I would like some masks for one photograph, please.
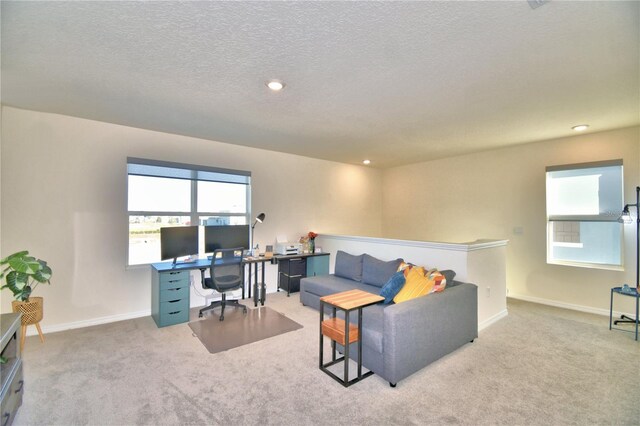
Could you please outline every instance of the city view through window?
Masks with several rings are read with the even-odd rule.
[[[150,176],[128,175],[129,242],[128,265],[146,264],[161,261],[160,228],[165,227],[199,225],[205,226],[218,225],[244,225],[248,223],[248,205],[249,185],[233,183],[201,181]],[[199,241],[200,254],[204,254],[203,233],[201,229]]]

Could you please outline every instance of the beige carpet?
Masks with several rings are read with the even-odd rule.
[[[249,309],[245,315],[241,308],[229,307],[225,309],[224,321],[219,320],[219,308],[205,314],[205,318],[190,322],[189,326],[210,353],[216,353],[275,336],[302,328],[302,326],[294,321],[266,306],[261,306],[255,309]]]
[[[527,425],[640,425],[640,345],[628,333],[608,331],[608,318],[510,300],[509,316],[481,332],[478,339],[404,380],[394,390],[376,374],[346,389],[318,369],[318,312],[300,305],[297,293],[288,298],[282,293],[268,295],[267,306],[302,324],[304,328],[211,355],[186,324],[158,329],[150,317],[47,335],[43,345],[36,336],[27,338],[25,353],[25,398],[14,425],[236,425],[240,424],[311,425],[360,424],[367,425],[408,424]],[[608,300],[608,290],[603,291],[603,298]]]

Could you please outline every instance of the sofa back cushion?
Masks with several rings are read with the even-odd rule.
[[[451,285],[454,281],[454,278],[456,274],[455,271],[451,270],[443,270],[439,272],[446,278],[446,281],[447,285]]]
[[[390,261],[383,261],[364,253],[362,261],[362,281],[367,284],[381,287],[387,283],[392,276],[397,272],[399,266],[403,261],[403,259],[398,259]]]
[[[362,281],[363,265],[363,255],[355,256],[339,250],[336,255],[336,259],[334,273],[337,276],[360,282]]]

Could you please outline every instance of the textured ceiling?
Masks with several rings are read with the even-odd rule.
[[[573,124],[589,123],[591,132],[640,124],[640,2],[550,2],[534,10],[524,0],[504,2],[1,2],[1,103],[8,105],[350,163],[370,157],[373,166],[386,167],[520,143],[570,135]],[[269,78],[283,79],[287,86],[281,93],[271,93],[264,85]]]

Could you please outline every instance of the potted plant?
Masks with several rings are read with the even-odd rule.
[[[13,294],[16,300],[12,301],[12,307],[14,312],[22,312],[22,317],[21,321],[22,327],[22,333],[21,348],[23,345],[27,325],[34,324],[38,331],[41,341],[44,342],[44,338],[39,323],[42,319],[43,315],[43,298],[30,296],[39,283],[46,283],[50,284],[50,279],[52,275],[52,271],[45,261],[29,256],[29,251],[20,251],[0,260],[0,279],[5,279],[6,283],[0,289],[8,288]]]

